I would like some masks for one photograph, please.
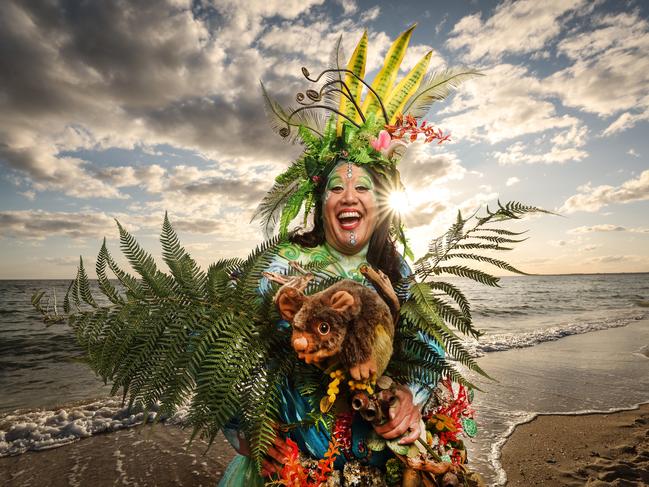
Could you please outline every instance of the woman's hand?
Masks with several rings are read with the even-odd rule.
[[[282,468],[291,452],[291,450],[283,438],[276,436],[273,444],[269,449],[267,454],[262,463],[262,468],[261,473],[263,477],[268,477],[274,474],[279,474]]]
[[[420,429],[421,413],[419,409],[413,402],[413,397],[411,392],[408,387],[400,385],[396,388],[395,394],[399,400],[389,409],[389,421],[383,424],[374,426],[375,432],[382,437],[389,440],[397,438],[405,434],[399,441],[399,444],[410,444],[417,440],[421,433]]]

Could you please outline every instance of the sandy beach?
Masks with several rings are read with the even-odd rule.
[[[120,486],[164,487],[176,486],[215,487],[234,453],[222,435],[217,437],[212,447],[206,453],[207,443],[197,438],[187,447],[191,429],[184,430],[174,425],[154,425],[156,426],[136,427],[111,433],[95,435],[61,447],[48,450],[31,452],[16,456],[0,458],[0,475],[4,487],[97,487]]]
[[[234,453],[222,437],[217,438],[212,448],[205,453],[206,443],[199,439],[187,447],[190,431],[174,426],[156,425],[119,431],[114,433],[96,435],[59,448],[10,457],[0,458],[0,473],[5,485],[15,487],[102,486],[215,486]],[[649,485],[649,404],[638,409],[610,414],[562,415],[541,416],[529,423],[520,425],[506,443],[502,453],[502,463],[507,473],[509,486],[541,485],[546,486],[636,486]]]
[[[563,415],[540,416],[528,423],[518,426],[503,448],[502,463],[508,478],[507,486],[528,486],[532,485],[555,486],[649,486],[649,405],[644,404],[640,409],[609,414]]]

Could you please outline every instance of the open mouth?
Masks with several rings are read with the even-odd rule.
[[[358,211],[354,210],[344,210],[337,214],[337,218],[343,230],[352,230],[358,227],[360,223],[362,216]]]

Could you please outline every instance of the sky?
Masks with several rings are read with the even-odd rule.
[[[424,252],[428,241],[444,232],[460,209],[466,214],[486,205],[513,200],[555,211],[560,215],[535,217],[510,227],[529,230],[529,239],[507,255],[508,261],[533,274],[649,271],[649,6],[643,1],[548,0],[544,1],[371,2],[348,0],[183,1],[179,0],[82,2],[7,0],[0,13],[0,279],[72,278],[80,254],[91,271],[104,236],[113,255],[120,255],[116,218],[157,258],[160,254],[159,235],[165,210],[185,246],[203,267],[225,256],[244,256],[263,239],[258,223],[249,223],[255,208],[278,174],[300,153],[300,147],[286,144],[266,123],[259,82],[284,103],[310,86],[299,70],[304,65],[313,73],[325,68],[336,40],[341,35],[348,56],[366,28],[369,38],[368,79],[376,73],[391,42],[413,23],[417,23],[402,69],[408,69],[432,48],[431,71],[458,65],[480,70],[484,76],[465,82],[450,98],[435,104],[425,118],[452,137],[444,145],[413,145],[399,165],[409,196],[408,233],[417,256]]]

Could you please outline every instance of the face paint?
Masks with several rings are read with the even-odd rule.
[[[325,195],[322,202],[323,210],[325,236],[327,243],[340,252],[351,256],[367,245],[376,226],[378,214],[373,181],[369,173],[363,168],[345,161],[334,169],[328,178]]]

